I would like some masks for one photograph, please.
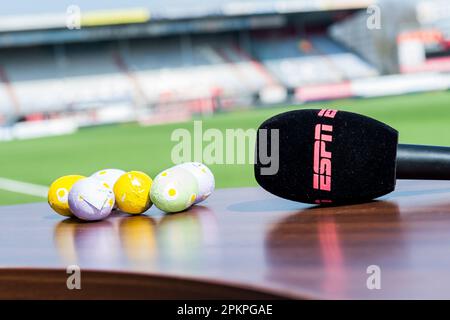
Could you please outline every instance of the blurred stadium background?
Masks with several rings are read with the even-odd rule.
[[[45,187],[58,176],[66,174],[90,174],[99,169],[113,167],[146,171],[152,176],[171,164],[170,153],[174,143],[169,140],[174,128],[192,129],[192,119],[204,119],[204,128],[256,128],[266,117],[294,108],[319,107],[339,108],[369,115],[398,128],[402,142],[445,145],[450,145],[450,4],[444,0],[429,1],[367,0],[211,0],[207,1],[175,0],[54,1],[42,0],[32,5],[26,1],[17,1],[2,5],[0,18],[0,205],[44,201]],[[219,188],[255,185],[251,165],[212,165]]]

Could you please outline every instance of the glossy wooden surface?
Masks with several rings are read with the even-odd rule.
[[[153,206],[145,215],[135,216],[116,214],[102,222],[84,223],[58,216],[44,203],[16,206],[0,207],[0,298],[30,298],[35,297],[66,298],[88,297],[133,298],[233,298],[321,298],[325,299],[348,298],[356,299],[401,298],[450,298],[450,181],[399,181],[395,192],[377,201],[349,206],[321,208],[279,199],[258,188],[228,189],[218,190],[201,206],[196,206],[184,213],[165,215]],[[74,263],[82,269],[82,293],[68,290],[65,286],[65,267]],[[369,290],[366,285],[367,267],[375,264],[381,268],[381,290]]]

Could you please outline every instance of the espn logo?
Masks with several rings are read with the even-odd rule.
[[[332,152],[327,151],[327,147],[333,140],[333,126],[325,124],[316,124],[315,129],[314,156],[313,163],[313,188],[317,190],[327,191],[331,191],[332,173]],[[320,117],[334,118],[338,110],[323,109],[317,114]]]

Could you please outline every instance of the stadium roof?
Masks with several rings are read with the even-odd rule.
[[[0,15],[0,32],[36,30],[43,29],[65,28],[68,16],[79,8],[81,26],[101,26],[119,24],[145,23],[151,20],[166,20],[189,19],[212,16],[234,16],[256,14],[292,13],[301,12],[364,8],[376,1],[374,0],[206,0],[202,1],[196,0],[79,0],[40,0],[32,4],[26,0],[19,0],[3,3]]]

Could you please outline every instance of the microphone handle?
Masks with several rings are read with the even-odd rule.
[[[399,144],[397,151],[397,160],[396,175],[397,179],[419,179],[442,180],[450,180],[450,147],[413,145]]]

